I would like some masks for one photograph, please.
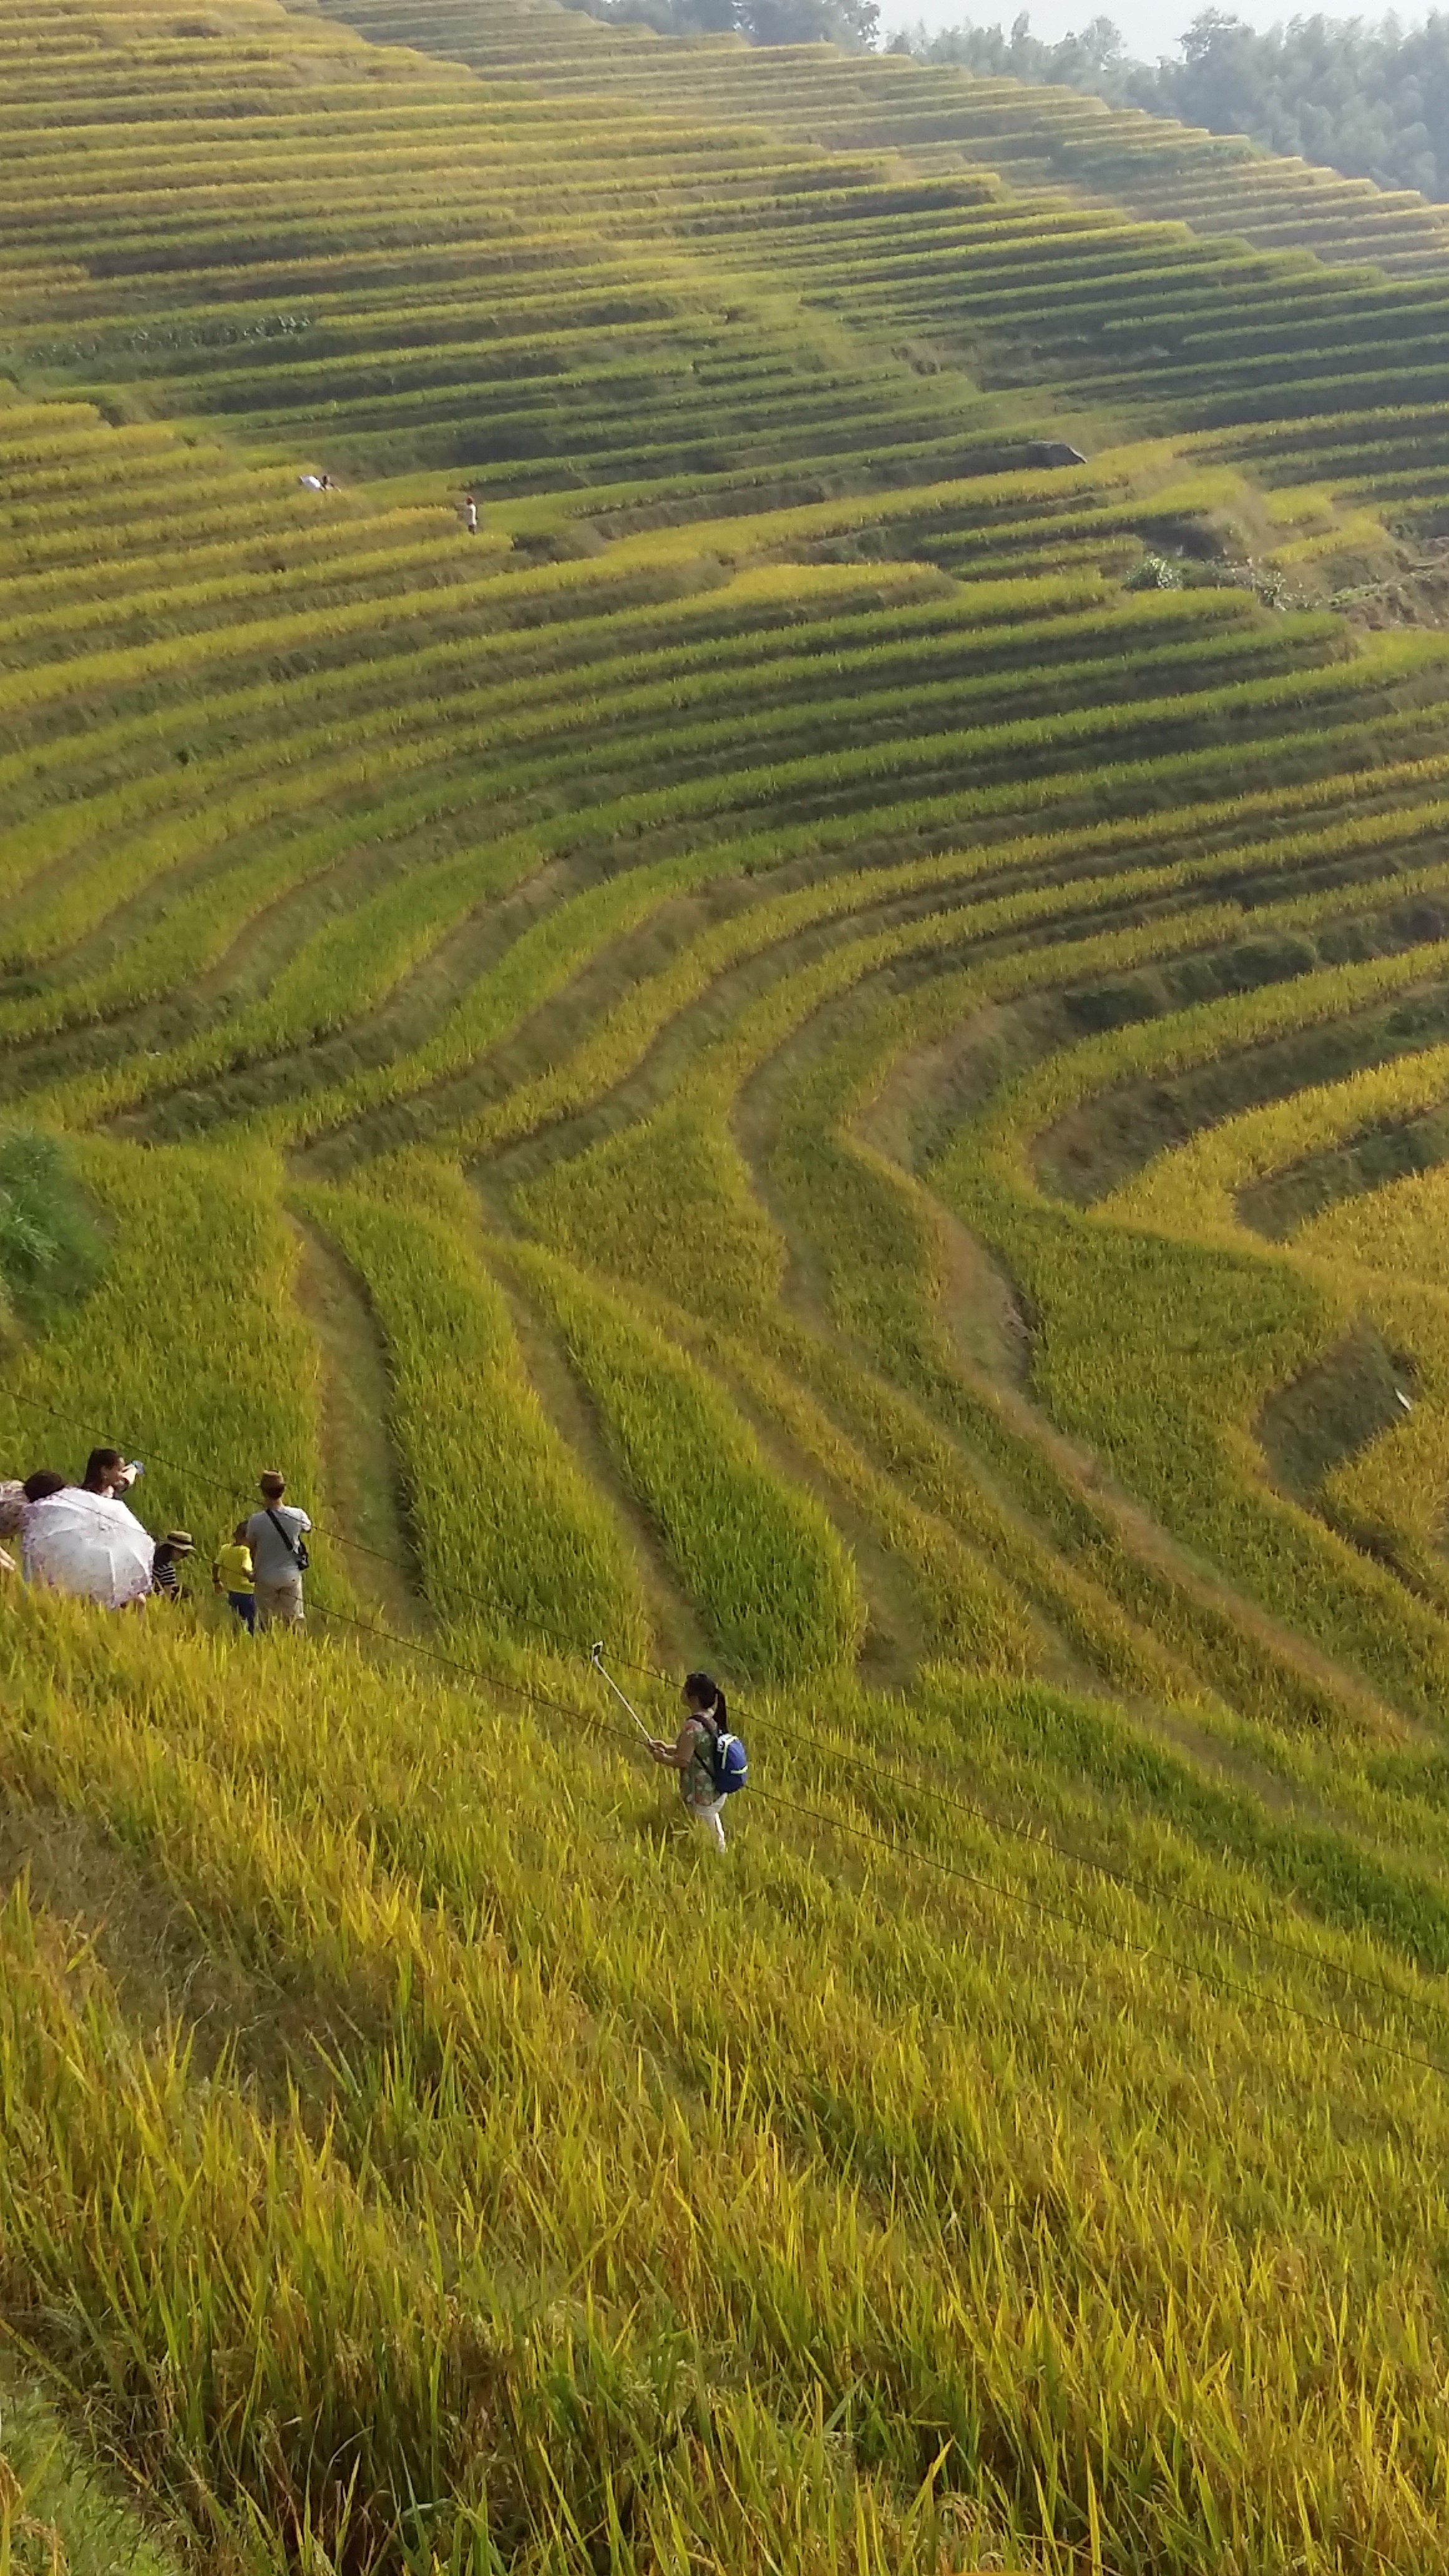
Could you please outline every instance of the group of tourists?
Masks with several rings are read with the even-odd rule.
[[[178,1527],[153,1540],[126,1499],[145,1471],[115,1448],[93,1448],[82,1480],[74,1485],[48,1466],[36,1469],[22,1481],[0,1481],[0,1540],[19,1541],[20,1563],[0,1544],[0,1574],[22,1573],[27,1583],[89,1601],[105,1610],[141,1609],[149,1598],[178,1602],[186,1596],[182,1570],[197,1551],[190,1531]],[[305,1510],[285,1500],[285,1477],[271,1468],[259,1477],[259,1504],[218,1548],[212,1567],[212,1583],[247,1632],[305,1623],[303,1584],[312,1524]],[[654,1737],[603,1667],[601,1646],[594,1649],[594,1662],[644,1734],[654,1761],[677,1772],[684,1809],[721,1852],[725,1847],[722,1815],[727,1799],[745,1785],[748,1768],[742,1742],[730,1729],[725,1694],[707,1673],[691,1672],[684,1681],[682,1724],[674,1741]]]
[[[19,1540],[20,1563],[0,1544],[0,1571],[23,1573],[25,1581],[115,1610],[142,1606],[149,1597],[178,1602],[184,1595],[183,1567],[197,1553],[191,1531],[176,1527],[154,1540],[126,1500],[144,1469],[114,1448],[92,1449],[82,1481],[74,1485],[52,1468],[37,1468],[21,1482],[0,1482],[0,1540]],[[225,1596],[235,1617],[249,1631],[305,1623],[303,1580],[309,1562],[306,1541],[312,1525],[305,1511],[285,1501],[285,1477],[274,1468],[260,1475],[260,1505],[237,1523],[212,1564],[213,1587]]]

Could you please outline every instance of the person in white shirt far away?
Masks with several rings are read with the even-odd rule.
[[[305,1620],[302,1578],[307,1558],[302,1544],[312,1525],[306,1511],[284,1502],[285,1478],[278,1470],[268,1470],[259,1479],[262,1505],[246,1523],[247,1543],[252,1553],[257,1629],[266,1629],[275,1624],[303,1625]]]

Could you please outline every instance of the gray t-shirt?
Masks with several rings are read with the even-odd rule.
[[[266,1508],[254,1513],[247,1523],[247,1540],[251,1550],[255,1578],[265,1583],[278,1583],[300,1572],[287,1540],[293,1541],[313,1528],[308,1515],[298,1507],[279,1504],[271,1507],[288,1536],[285,1541]]]

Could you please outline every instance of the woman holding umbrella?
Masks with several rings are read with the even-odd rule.
[[[109,1477],[92,1482],[86,1483],[32,1496],[27,1485],[22,1537],[24,1574],[28,1581],[115,1609],[141,1603],[152,1589],[154,1542],[119,1494]],[[117,1457],[126,1484],[131,1479]]]

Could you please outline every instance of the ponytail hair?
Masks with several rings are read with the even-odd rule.
[[[719,1733],[724,1733],[729,1725],[725,1694],[708,1673],[697,1671],[686,1675],[684,1685],[685,1695],[693,1712],[709,1718]]]

